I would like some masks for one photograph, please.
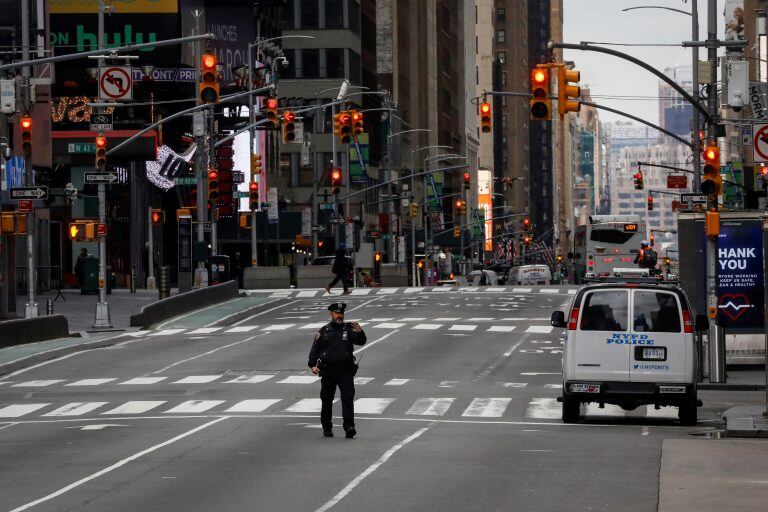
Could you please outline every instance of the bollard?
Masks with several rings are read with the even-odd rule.
[[[54,314],[54,305],[53,300],[49,298],[50,299],[46,299],[46,313],[49,317],[50,316]]]
[[[159,268],[159,275],[158,284],[159,298],[162,299],[168,298],[170,295],[170,266],[163,266]]]
[[[136,265],[133,265],[131,270],[130,279],[130,293],[136,293]]]

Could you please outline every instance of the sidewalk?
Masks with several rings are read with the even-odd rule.
[[[63,296],[54,301],[54,313],[63,315],[67,318],[70,332],[92,332],[106,329],[94,329],[95,312],[98,295],[81,295],[79,289],[66,289],[61,291]],[[138,311],[145,305],[159,300],[158,290],[137,289],[136,293],[130,293],[130,289],[114,289],[111,294],[107,295],[113,329],[117,330],[129,328],[130,322],[130,316]],[[46,299],[54,299],[57,293],[56,291],[44,292],[36,297],[40,317],[46,313]],[[26,296],[17,296],[17,315],[23,318]],[[178,290],[172,290],[172,294],[177,294]]]

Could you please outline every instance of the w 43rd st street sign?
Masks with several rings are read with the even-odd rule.
[[[118,180],[118,176],[113,173],[85,173],[85,183],[89,184],[98,183],[112,183]]]

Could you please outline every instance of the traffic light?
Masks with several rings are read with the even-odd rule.
[[[487,102],[481,103],[479,108],[480,112],[480,117],[481,133],[490,133],[492,130],[492,112],[491,105]]]
[[[266,115],[267,123],[264,125],[268,128],[276,129],[278,126],[278,102],[277,98],[267,98],[265,103],[267,112]]]
[[[261,174],[262,170],[261,165],[261,155],[255,154],[251,154],[251,171],[252,175],[257,175]]]
[[[284,143],[292,143],[296,140],[295,125],[295,116],[294,112],[290,111],[285,111],[283,115],[283,122],[282,126],[283,140]]]
[[[411,219],[418,217],[419,213],[419,205],[416,203],[411,203],[410,206],[410,210],[409,215]]]
[[[453,230],[453,237],[456,238],[460,238],[461,234],[460,228],[456,227]]]
[[[523,237],[523,242],[526,247],[530,247],[532,244],[532,237],[527,235]]]
[[[764,164],[761,164],[760,169],[760,187],[764,190],[768,190],[768,166]]]
[[[208,200],[209,206],[213,206],[216,202],[219,196],[219,181],[218,183],[219,175],[218,170],[214,169],[209,169],[208,174]]]
[[[471,174],[468,172],[464,172],[463,175],[464,188],[465,190],[469,190],[471,185]]]
[[[217,63],[216,55],[212,53],[207,52],[203,54],[201,61],[201,82],[199,86],[199,98],[203,103],[214,104],[218,102],[219,96],[219,89]]]
[[[153,225],[160,225],[165,223],[165,212],[160,209],[151,209],[151,221]]]
[[[20,123],[21,132],[22,148],[23,155],[26,157],[30,156],[32,152],[32,121],[31,117],[26,116],[21,118]]]
[[[330,172],[332,193],[335,195],[339,195],[342,181],[342,173],[340,168],[333,167]]]
[[[556,258],[558,264],[562,263],[563,259],[563,256],[560,254],[558,254]]]
[[[718,145],[713,144],[706,147],[704,151],[704,156],[705,164],[703,170],[704,174],[701,181],[701,193],[708,196],[713,197],[720,195],[722,190],[722,178],[720,174],[720,154]]]
[[[653,209],[653,196],[649,193],[647,197],[647,209],[648,211],[652,211]]]
[[[642,171],[637,170],[639,171],[638,172],[634,174],[633,179],[634,177],[634,186],[636,190],[641,190],[644,188],[643,175]]]
[[[106,136],[100,135],[95,138],[95,166],[98,171],[104,171],[106,164]]]
[[[463,202],[461,199],[457,199],[455,203],[456,208],[457,212],[460,211]]]
[[[531,227],[530,219],[528,218],[524,218],[523,223],[523,227],[524,231],[529,232]]]
[[[549,75],[549,70],[546,68],[537,68],[532,69],[531,74],[530,86],[531,90],[530,109],[530,120],[547,120],[551,119],[551,101],[549,98],[549,88],[550,84]]]
[[[655,238],[654,234],[652,233],[651,232],[649,239],[649,244],[652,248],[654,246]],[[649,194],[649,198],[651,198],[652,200],[652,198]]]
[[[364,131],[364,121],[363,114],[357,111],[352,111],[351,116],[352,132],[356,140]]]
[[[560,116],[564,116],[567,112],[579,112],[581,105],[579,101],[580,95],[580,88],[578,85],[580,78],[580,72],[577,70],[567,70],[562,64],[558,68],[558,109]]]
[[[464,215],[466,214],[466,201],[464,201],[462,200],[460,205],[459,208],[459,214]]]
[[[351,116],[349,111],[342,111],[334,116],[334,132],[339,142],[345,144],[350,142],[352,129],[351,124]]]
[[[249,185],[249,206],[250,210],[254,211],[258,209],[259,203],[258,182],[252,181]]]
[[[376,251],[374,255],[374,259],[375,263],[380,263],[382,258],[382,256],[381,252]]]
[[[671,264],[671,259],[667,254],[664,259],[664,263],[666,266],[670,266]]]
[[[97,223],[93,221],[78,220],[70,223],[68,231],[69,238],[73,241],[94,241],[97,237]]]

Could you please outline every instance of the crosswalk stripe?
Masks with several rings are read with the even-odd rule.
[[[539,292],[543,294],[555,294],[559,293],[559,290],[557,289],[540,289]]]
[[[422,287],[408,287],[410,288],[405,288],[403,291],[403,293],[409,294],[416,293],[423,291],[425,289]]]
[[[441,317],[433,319],[434,321],[441,322],[455,321],[456,319],[455,317],[449,318],[444,317]]]
[[[24,382],[12,385],[11,387],[46,387],[55,384],[63,382],[65,380],[55,379],[53,380],[36,380]]]
[[[475,398],[470,405],[461,416],[470,417],[500,417],[503,415],[511,401],[511,398]]]
[[[257,328],[259,326],[238,326],[229,329],[224,332],[229,333],[246,333],[251,331]]]
[[[424,323],[422,324],[418,324],[413,326],[411,329],[420,330],[434,330],[439,328],[443,326],[443,324]]]
[[[74,402],[42,415],[45,416],[77,416],[86,414],[108,403],[109,402]]]
[[[451,331],[474,331],[477,327],[477,325],[455,324],[448,329]]]
[[[124,382],[119,383],[118,385],[149,385],[157,383],[167,379],[167,377],[137,377],[139,378],[134,378]]]
[[[374,378],[372,377],[355,377],[354,380],[354,384],[357,385],[364,385],[374,380]]]
[[[225,381],[225,383],[258,383],[266,381],[270,379],[277,374],[263,374],[261,375],[242,375],[235,378],[231,380]]]
[[[205,412],[225,402],[224,400],[189,400],[191,401],[186,401],[164,412],[164,414],[182,414],[187,413],[192,414]]]
[[[199,384],[208,383],[218,379],[223,375],[199,375],[195,376],[188,376],[174,382],[174,384]]]
[[[545,384],[543,387],[546,389],[562,389],[562,384]]]
[[[374,328],[397,329],[402,327],[406,324],[402,323],[381,323],[379,324],[371,326]]]
[[[455,400],[455,398],[423,398],[417,400],[409,409],[406,413],[408,415],[418,415],[441,416],[445,414]]]
[[[403,322],[418,321],[422,321],[426,320],[426,318],[420,317],[409,317],[405,318],[402,318],[397,321],[399,322]]]
[[[553,328],[552,326],[530,326],[526,329],[525,333],[529,333],[548,334],[552,332]]]
[[[262,328],[263,331],[279,331],[286,330],[294,326],[296,324],[290,323],[292,324],[275,324]]]
[[[371,289],[361,288],[357,288],[359,289],[353,289],[351,295],[367,295],[370,293]]]
[[[289,376],[284,379],[277,382],[277,383],[288,384],[311,384],[317,382],[321,377],[306,375],[308,376],[298,375],[296,376]]]
[[[507,289],[503,287],[487,287],[483,289],[483,291],[490,292],[503,292]]]
[[[165,401],[129,401],[107,412],[101,413],[103,415],[124,415],[141,414],[149,411],[165,403]]]
[[[117,380],[117,378],[96,378],[92,379],[84,379],[71,383],[64,385],[68,387],[71,386],[95,386],[111,382]]]
[[[157,331],[155,331],[149,334],[149,336],[154,336],[152,337],[161,336],[165,336],[177,334],[182,332],[186,330],[183,328],[177,328],[175,329],[165,329]]]
[[[281,401],[280,399],[250,399],[241,401],[228,409],[224,412],[241,413],[257,413],[262,412],[271,406]]]
[[[387,407],[397,399],[394,398],[362,398],[354,401],[354,407],[355,413],[364,414],[382,414]]]
[[[568,295],[569,294],[574,295],[578,292],[577,291],[576,289],[571,289],[567,290]]]
[[[517,326],[492,326],[487,329],[488,332],[509,332],[513,331],[516,327]]]
[[[193,335],[191,334],[210,334],[218,331],[222,329],[222,327],[202,327],[204,328],[199,328],[192,331],[187,334]]]
[[[311,399],[304,399],[300,400],[291,406],[285,409],[285,412],[300,413],[317,413],[321,411],[321,400],[318,398],[313,398]],[[334,399],[335,404],[339,399]]]
[[[302,291],[297,293],[296,297],[315,297],[318,292],[313,290],[311,291]]]
[[[506,388],[522,388],[526,387],[528,383],[507,382],[503,383],[500,383]]]
[[[15,404],[9,405],[0,409],[0,418],[15,418],[20,417],[45,407],[52,404],[47,403],[41,404]]]
[[[314,323],[309,323],[299,327],[299,329],[318,329],[323,326],[327,324],[327,322],[318,322]]]
[[[369,322],[387,322],[395,319],[391,318],[377,318],[379,317],[375,318],[369,319]]]
[[[377,295],[387,295],[394,294],[399,290],[396,288],[384,288],[378,290]]]
[[[468,318],[467,321],[476,321],[474,322],[481,321],[492,321],[495,319],[491,317],[476,317],[474,318]]]
[[[530,288],[523,288],[515,287],[517,288],[513,288],[511,291],[515,293],[529,293],[533,290]]]
[[[405,379],[393,378],[386,382],[384,385],[391,386],[400,386],[405,384],[411,380],[409,379]]]
[[[534,398],[530,400],[529,405],[526,410],[525,416],[529,418],[542,419],[560,419],[562,412],[561,405],[558,403],[556,398]]]

